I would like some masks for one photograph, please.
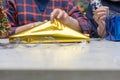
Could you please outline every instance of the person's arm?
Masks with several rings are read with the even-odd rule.
[[[80,29],[81,27],[81,32],[86,33],[90,33],[91,31],[91,25],[90,21],[85,17],[87,16],[84,16],[84,15],[81,8],[76,6],[75,2],[73,1],[75,0],[69,0],[68,5],[69,5],[68,8],[68,15],[77,20],[79,24]]]
[[[86,17],[90,20],[91,24],[91,30],[90,37],[93,38],[98,38],[99,36],[97,32],[97,29],[98,25],[94,19],[93,18],[93,12],[91,4],[89,3],[88,7],[87,5],[86,13]]]
[[[51,21],[55,20],[53,19],[55,18],[62,22],[63,23],[67,25],[76,30],[81,31],[81,27],[80,29],[78,21],[67,14],[64,10],[58,9],[54,9],[52,13],[51,14]]]
[[[43,24],[45,22],[33,22],[35,23],[31,23],[21,26],[17,27],[15,31],[15,34],[21,32],[25,30],[27,30],[36,26],[39,25]]]
[[[67,9],[68,9],[66,13],[64,10],[59,9],[55,9],[51,14],[51,18],[53,21],[53,18],[56,18],[61,21],[65,24],[68,25],[74,29],[81,32],[86,33],[90,33],[91,27],[90,23],[89,23],[88,19],[83,16],[82,11],[80,8],[75,6],[74,1],[75,0],[68,0],[68,5]]]
[[[109,11],[109,8],[105,6],[103,6],[95,10],[93,17],[96,22],[97,22],[98,26],[97,30],[100,37],[105,37],[106,33],[105,25],[105,21]]]
[[[66,24],[72,28],[78,31],[82,32],[82,30],[79,24],[78,20],[74,19],[74,18],[70,16],[66,18],[69,18],[67,19],[67,23]]]
[[[18,20],[17,16],[17,12],[18,14],[14,0],[13,1],[11,0],[6,0],[8,1],[4,2],[4,8],[6,11],[7,17],[8,15],[9,22],[11,26],[11,31],[10,35],[21,32],[25,30],[29,29],[37,25],[39,25],[43,23],[45,22],[38,22],[30,23],[25,25],[19,26],[17,20],[18,22],[17,18]]]

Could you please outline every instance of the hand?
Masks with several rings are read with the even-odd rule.
[[[69,16],[64,10],[58,9],[54,9],[50,16],[51,21],[53,22],[54,19],[57,19],[65,24],[69,23],[67,21],[67,20]]]
[[[94,19],[98,24],[102,22],[100,21],[105,21],[106,18],[109,12],[109,8],[105,6],[101,6],[101,7],[95,10],[93,17]]]
[[[52,23],[54,19],[56,19],[63,23],[64,24],[65,24],[74,29],[78,31],[81,31],[81,29],[77,20],[68,15],[64,10],[58,9],[54,9],[50,16],[51,21]]]
[[[98,34],[102,37],[106,36],[105,35],[105,20],[108,15],[109,11],[109,8],[105,6],[101,6],[101,7],[95,10],[93,17],[95,21],[96,21],[98,25],[98,30],[97,28]]]

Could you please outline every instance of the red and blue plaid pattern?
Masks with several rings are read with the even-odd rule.
[[[79,7],[76,7],[74,1],[75,0],[50,0],[47,5],[44,11],[45,12],[40,12],[40,10],[38,6],[35,2],[35,0],[6,0],[5,5],[5,9],[7,9],[7,14],[10,22],[12,26],[12,28],[13,32],[16,28],[16,27],[20,27],[19,26],[34,22],[39,21],[50,20],[50,14],[55,8],[59,8],[66,11],[67,12],[69,16],[71,16],[79,21],[80,26],[82,29],[84,34],[85,33],[90,33],[91,26],[90,25],[90,24],[87,19],[83,16],[82,11],[83,10]]]

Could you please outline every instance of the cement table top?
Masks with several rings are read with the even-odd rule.
[[[35,47],[25,47],[24,45],[20,44],[17,46],[11,49],[4,48],[0,48],[0,70],[39,70],[120,70],[120,42],[114,42],[103,40],[97,41],[99,40],[93,39],[91,39],[90,43],[83,42],[81,43],[68,43],[50,44],[40,44]],[[8,41],[7,39],[1,39],[0,42],[5,43],[9,42]]]

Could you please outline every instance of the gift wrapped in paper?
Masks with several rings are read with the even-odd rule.
[[[15,41],[14,40],[19,38],[20,39],[22,43],[38,43],[42,42],[44,43],[59,42],[80,42],[85,41],[89,42],[90,40],[89,36],[81,33],[75,30],[64,24],[63,24],[57,20],[52,21],[54,22],[49,21],[45,22],[45,23],[34,27],[28,30],[26,30],[22,32],[15,34],[9,37],[9,41],[11,42]]]

